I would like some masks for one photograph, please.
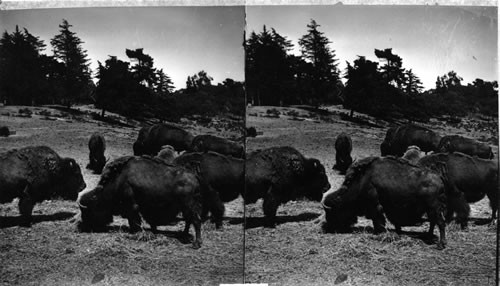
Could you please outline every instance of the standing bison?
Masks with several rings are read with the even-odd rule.
[[[104,154],[106,147],[105,140],[102,135],[98,133],[93,133],[90,138],[88,143],[89,151],[89,162],[86,168],[92,170],[97,174],[100,174],[106,163],[106,159]]]
[[[195,152],[206,152],[211,151],[226,155],[232,156],[236,158],[243,158],[245,153],[243,145],[235,142],[233,142],[227,139],[211,135],[196,135],[192,141],[191,151]]]
[[[436,151],[438,147],[441,137],[434,132],[424,127],[411,124],[406,124],[393,129],[389,129],[386,134],[386,137],[380,147],[382,156],[392,155],[400,157],[404,154],[408,146],[414,145],[419,147],[424,152]]]
[[[343,132],[336,138],[335,144],[336,154],[336,162],[333,168],[339,170],[341,174],[345,174],[346,171],[353,161],[351,156],[352,146],[352,141],[349,135]]]
[[[196,173],[200,180],[202,190],[203,206],[202,219],[206,218],[210,210],[212,215],[212,219],[215,223],[217,228],[222,227],[222,220],[225,210],[223,202],[229,202],[237,198],[244,189],[244,170],[245,166],[244,160],[222,155],[214,152],[208,152],[206,153],[186,153],[176,158],[173,163],[176,165],[180,165]]]
[[[439,175],[430,170],[423,169],[410,164],[405,160],[389,157],[368,157],[352,165],[347,172],[345,179],[341,187],[336,191],[325,194],[322,203],[325,211],[326,223],[325,228],[330,231],[345,231],[357,222],[357,216],[364,216],[372,220],[375,233],[385,231],[385,216],[396,227],[396,231],[400,234],[402,226],[414,225],[420,221],[425,212],[428,216],[430,223],[428,235],[432,236],[435,225],[439,226],[440,238],[438,244],[439,249],[444,248],[446,243],[444,214],[446,210],[446,197],[444,185]]]
[[[438,147],[439,152],[447,153],[460,152],[469,155],[474,156],[478,156],[479,158],[490,159],[494,157],[491,147],[487,144],[468,138],[456,135],[451,135],[449,136],[444,136],[441,140]]]
[[[330,185],[326,176],[324,167],[319,160],[311,158],[306,158],[298,151],[291,147],[273,147],[263,150],[254,152],[249,155],[246,161],[245,178],[245,184],[246,188],[242,195],[246,204],[255,203],[259,198],[263,198],[263,209],[266,220],[266,226],[275,227],[276,223],[276,212],[279,205],[303,197],[320,202],[323,193],[329,189]]]
[[[119,158],[106,165],[100,180],[95,189],[81,194],[77,201],[81,211],[81,219],[78,223],[78,228],[82,231],[100,230],[113,221],[113,215],[120,215],[127,218],[131,233],[140,230],[141,224],[141,216],[151,227],[154,232],[158,225],[166,225],[175,220],[179,212],[181,211],[186,222],[183,234],[189,237],[189,227],[193,223],[197,237],[193,242],[193,248],[199,248],[201,244],[201,196],[198,180],[194,174],[182,168],[169,165],[160,160],[148,157],[135,157],[129,156]]]
[[[456,152],[451,154],[441,153],[428,155],[419,160],[418,165],[427,167],[437,170],[443,176],[446,188],[447,188],[448,208],[446,217],[449,222],[452,218],[454,213],[457,212],[457,222],[461,224],[462,230],[466,228],[470,210],[469,204],[483,199],[485,195],[489,198],[492,214],[491,218],[494,223],[498,207],[498,194],[499,190],[498,179],[498,161],[482,159],[476,157],[472,157],[465,154]],[[447,167],[443,168],[437,167],[443,164]]]
[[[32,146],[19,149],[14,149],[0,154],[0,203],[6,203],[11,201],[15,198],[19,198],[19,209],[22,220],[21,225],[28,226],[32,223],[32,211],[35,204],[42,201],[58,197],[65,199],[72,200],[76,199],[79,191],[83,190],[86,186],[82,176],[81,169],[74,159],[68,158],[61,158],[55,151],[48,147],[44,146]]]
[[[161,124],[157,124],[150,127],[143,127],[140,131],[137,139],[133,146],[134,151],[134,155],[149,155],[154,156],[160,151],[162,146],[166,145],[170,145],[177,151],[190,150],[193,137],[193,135],[187,131],[179,127],[172,125],[163,123]]]

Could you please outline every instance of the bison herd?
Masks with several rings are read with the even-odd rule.
[[[31,213],[35,203],[57,197],[76,201],[80,209],[77,219],[77,229],[85,232],[104,230],[116,214],[126,218],[131,232],[140,231],[142,218],[155,233],[157,226],[171,224],[180,212],[185,222],[184,236],[189,236],[189,229],[192,224],[195,230],[194,248],[201,247],[201,223],[210,216],[217,229],[221,227],[225,210],[224,204],[242,196],[246,204],[251,204],[262,198],[265,227],[275,227],[277,208],[286,202],[302,198],[320,202],[324,210],[324,230],[328,232],[347,232],[357,221],[359,215],[372,220],[375,233],[386,231],[386,219],[390,221],[400,234],[402,227],[415,225],[423,220],[425,214],[430,225],[427,235],[432,236],[436,224],[439,230],[438,249],[446,246],[445,225],[455,217],[462,228],[466,228],[470,210],[469,204],[488,196],[492,212],[491,220],[495,222],[498,206],[498,162],[494,160],[491,147],[483,143],[455,135],[442,137],[427,128],[411,124],[389,128],[380,147],[381,156],[372,156],[354,161],[351,156],[353,144],[348,134],[342,132],[335,141],[335,169],[345,176],[343,184],[336,190],[331,190],[325,168],[318,159],[306,157],[292,147],[271,147],[246,154],[244,144],[211,135],[193,136],[190,132],[171,124],[155,124],[141,129],[133,146],[133,155],[120,157],[109,162],[104,155],[106,147],[105,138],[99,133],[92,134],[89,141],[89,161],[87,168],[101,175],[98,185],[91,190],[81,191],[86,187],[80,168],[74,159],[61,157],[47,146],[32,146],[0,153],[0,203],[7,203],[18,197],[22,226],[29,226],[32,220]]]

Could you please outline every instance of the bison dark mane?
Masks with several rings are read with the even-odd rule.
[[[347,171],[343,184],[343,186],[348,186],[353,183],[352,182],[356,181],[357,178],[363,174],[364,174],[364,172],[371,164],[372,163],[380,157],[371,156],[373,157],[362,158],[364,159],[362,159],[357,161],[351,165]]]
[[[123,168],[130,160],[134,158],[134,156],[124,156],[116,159],[112,161],[106,165],[103,171],[100,179],[98,185],[104,186],[110,181],[111,181],[120,173]]]

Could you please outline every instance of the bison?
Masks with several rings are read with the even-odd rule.
[[[257,131],[255,127],[248,127],[245,129],[245,133],[247,137],[257,137]]]
[[[364,216],[372,220],[375,234],[385,230],[386,217],[395,227],[397,232],[401,234],[401,227],[414,225],[421,221],[423,214],[426,213],[430,222],[430,227],[427,234],[432,237],[435,224],[439,227],[440,236],[438,244],[439,249],[444,248],[446,243],[445,234],[445,223],[444,214],[446,210],[446,195],[443,182],[439,175],[432,171],[409,164],[406,160],[390,157],[368,157],[357,162],[349,168],[342,186],[336,191],[325,194],[322,202],[325,212],[326,223],[325,228],[329,231],[345,231],[357,222],[357,216]]]
[[[454,152],[456,153],[442,153],[427,155],[418,161],[418,165],[428,167],[437,171],[443,176],[447,191],[448,203],[446,218],[448,222],[453,218],[453,214],[457,212],[457,221],[463,229],[467,228],[467,221],[470,210],[469,203],[477,202],[485,197],[485,195],[489,198],[492,214],[491,218],[493,223],[495,221],[498,205],[498,161],[482,159],[476,157],[472,157],[462,153]],[[445,164],[445,168],[437,168],[437,166]]]
[[[100,133],[95,133],[91,135],[88,143],[89,151],[89,162],[86,168],[92,170],[97,174],[100,174],[106,163],[106,159],[104,154],[106,147],[105,139]]]
[[[162,146],[166,145],[170,145],[177,151],[190,150],[193,137],[191,133],[179,127],[169,124],[161,123],[163,124],[157,124],[150,127],[143,127],[140,131],[137,139],[133,146],[134,151],[134,155],[149,155],[154,156],[160,151]]]
[[[181,211],[186,222],[183,234],[189,237],[189,226],[193,224],[197,235],[193,243],[193,248],[199,248],[201,244],[201,194],[198,179],[194,174],[182,168],[167,164],[161,160],[149,157],[140,157],[126,156],[117,159],[106,165],[97,186],[92,190],[81,194],[77,200],[81,213],[80,219],[77,226],[80,231],[88,231],[101,230],[113,220],[113,215],[120,215],[127,219],[130,231],[135,232],[141,229],[141,216],[150,226],[153,232],[156,232],[156,227],[160,225],[166,225],[176,220],[177,215]]]
[[[298,151],[292,147],[284,146],[286,147],[273,147],[250,153],[246,161],[245,178],[245,184],[246,188],[242,195],[246,204],[255,203],[259,198],[263,198],[263,209],[265,217],[265,226],[270,227],[275,227],[276,223],[276,211],[280,204],[303,197],[307,198],[311,200],[320,201],[323,193],[329,189],[330,185],[326,176],[324,167],[319,160],[312,158],[306,158]]]
[[[442,138],[437,149],[439,152],[446,153],[460,152],[469,155],[473,156],[477,156],[484,159],[492,159],[494,156],[491,147],[487,144],[477,141],[473,139],[467,138],[457,135],[449,135]]]
[[[413,145],[408,147],[402,158],[408,160],[410,163],[415,164],[425,155],[420,149],[418,146]]]
[[[18,149],[14,149],[0,154],[0,203],[5,203],[10,202],[15,198],[19,198],[19,211],[21,215],[21,226],[29,226],[32,221],[32,211],[35,204],[42,201],[58,197],[69,200],[75,200],[79,192],[86,187],[79,165],[71,158],[62,158],[53,150],[46,146],[31,146]]]
[[[408,146],[414,145],[419,147],[424,152],[436,151],[438,147],[441,137],[434,132],[426,128],[412,124],[406,124],[393,129],[389,129],[386,134],[386,137],[381,145],[381,155],[383,156],[392,155],[401,157],[407,149]]]
[[[245,153],[244,150],[244,146],[235,142],[231,141],[227,139],[211,135],[196,135],[192,141],[191,151],[196,152],[204,152],[211,151],[226,155],[232,156],[236,158],[243,158]]]
[[[0,126],[0,137],[8,137],[10,135],[10,131],[8,127],[6,126]]]
[[[211,151],[204,153],[185,153],[175,159],[173,163],[176,165],[180,165],[196,173],[199,177],[202,188],[203,206],[202,218],[205,219],[210,211],[212,215],[212,221],[215,222],[216,228],[222,227],[222,220],[225,210],[223,202],[229,202],[237,198],[243,191],[245,187],[244,183],[244,160],[222,155]]]
[[[349,135],[343,132],[338,135],[335,142],[336,156],[336,162],[333,168],[339,170],[341,174],[345,174],[346,171],[353,161],[351,156],[352,146],[352,141]]]

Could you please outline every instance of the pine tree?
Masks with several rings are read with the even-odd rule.
[[[77,36],[75,32],[69,30],[71,26],[67,20],[63,19],[63,23],[59,27],[61,32],[52,38],[50,42],[53,48],[54,57],[65,66],[62,75],[64,95],[63,102],[68,107],[88,92],[91,73],[89,66],[89,61],[86,50],[83,49],[82,45],[84,42]]]
[[[419,94],[422,90],[423,88],[421,80],[412,72],[412,69],[410,69],[405,71],[404,75],[406,80],[404,84],[405,85],[404,89],[406,93],[407,94],[411,96],[412,95]]]
[[[49,92],[49,87],[47,79],[47,71],[44,67],[49,58],[39,53],[44,50],[46,45],[37,37],[29,33],[27,29],[20,30],[17,25],[14,32],[10,34],[5,30],[0,41],[0,100],[7,104],[11,104],[30,105],[40,103],[44,103],[44,99]]]
[[[335,58],[335,51],[330,48],[331,41],[321,32],[317,28],[321,26],[311,19],[311,23],[307,25],[307,34],[303,36],[299,39],[299,44],[301,48],[302,57],[308,62],[312,63],[312,72],[311,76],[313,88],[311,102],[316,105],[322,102],[325,102],[329,94],[334,93],[338,95],[340,91],[339,86],[340,81],[339,78],[338,64]]]

